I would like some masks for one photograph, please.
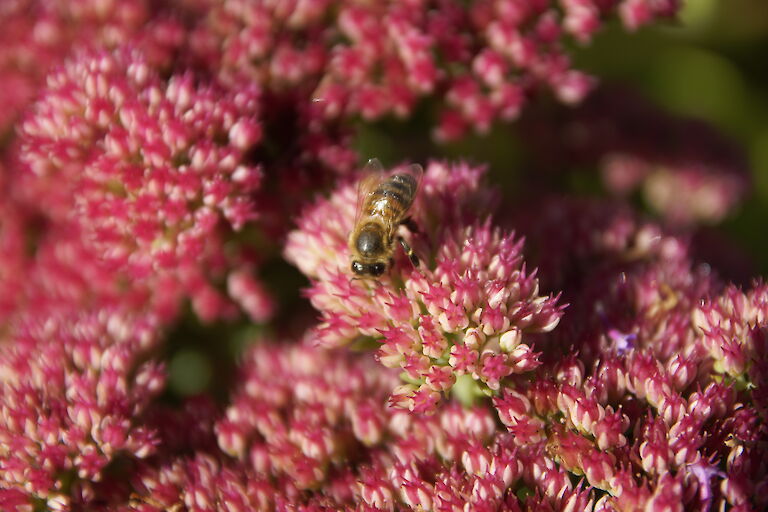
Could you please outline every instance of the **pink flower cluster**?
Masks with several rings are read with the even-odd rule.
[[[752,289],[745,293],[733,286],[729,286],[720,294],[701,304],[693,313],[693,322],[700,334],[703,346],[714,363],[714,370],[739,380],[744,380],[759,388],[758,383],[762,383],[766,377],[764,373],[765,332],[760,328],[768,323],[768,287],[762,283],[756,283]]]
[[[522,502],[512,491],[528,487],[534,495],[527,498],[527,506],[586,509],[594,504],[594,497],[581,486],[574,486],[566,475],[539,449],[518,448],[512,435],[497,431],[492,413],[485,407],[465,408],[456,403],[443,407],[438,414],[430,416],[415,415],[383,405],[394,375],[363,357],[321,350],[306,343],[295,345],[260,344],[248,353],[243,369],[243,384],[217,427],[219,446],[237,460],[233,461],[202,452],[192,458],[175,459],[159,469],[141,472],[134,487],[139,490],[124,510],[239,510],[247,508],[255,510],[463,510],[468,506],[478,510],[521,510]]]
[[[299,219],[299,229],[289,234],[285,253],[287,258],[314,280],[307,293],[311,302],[323,315],[316,333],[322,345],[332,347],[349,344],[362,335],[382,343],[376,357],[384,366],[404,369],[406,383],[394,390],[392,403],[418,412],[434,412],[441,394],[450,390],[459,376],[468,375],[480,385],[480,390],[499,390],[500,380],[509,375],[528,372],[539,364],[536,352],[526,342],[528,333],[547,332],[556,326],[562,313],[556,297],[540,295],[536,274],[527,270],[521,254],[521,240],[492,227],[489,221],[469,221],[470,213],[481,209],[485,194],[480,186],[481,169],[433,162],[427,167],[422,183],[423,194],[417,199],[412,218],[421,232],[412,235],[412,244],[428,266],[416,268],[402,256],[390,276],[375,282],[356,280],[348,267],[350,258],[346,243],[355,219],[356,187],[351,185],[344,187],[327,200],[320,200]]]
[[[530,226],[530,242],[540,256],[541,272],[554,278],[546,284],[563,288],[571,305],[562,326],[542,346],[550,356],[552,383],[539,382],[513,390],[497,404],[502,420],[514,433],[532,433],[534,442],[551,415],[564,415],[568,429],[555,440],[559,450],[567,450],[555,458],[570,471],[585,475],[591,485],[611,492],[616,510],[640,510],[650,505],[678,510],[718,507],[725,502],[737,509],[752,510],[748,494],[768,484],[768,468],[757,461],[765,458],[765,409],[765,303],[765,286],[759,283],[746,293],[732,286],[723,288],[708,265],[694,263],[695,255],[684,239],[662,232],[658,226],[638,221],[627,208],[561,200],[544,204],[547,213]],[[581,352],[563,358],[558,348]],[[561,243],[569,247],[572,255],[564,257]],[[634,467],[635,477],[624,472]],[[585,378],[585,366],[593,372]],[[758,508],[766,505],[757,497]]]
[[[768,485],[768,468],[764,466],[766,428],[760,419],[765,410],[765,324],[765,293],[761,284],[748,293],[721,286],[708,265],[697,265],[686,240],[665,232],[660,226],[639,219],[626,207],[557,199],[541,203],[535,219],[522,218],[549,289],[562,287],[570,304],[564,325],[548,334],[562,313],[551,297],[538,296],[538,284],[527,287],[518,244],[493,233],[487,224],[472,224],[461,211],[483,191],[476,179],[456,180],[474,170],[462,166],[451,171],[452,183],[439,181],[445,165],[431,164],[424,177],[422,193],[412,218],[426,227],[412,237],[428,267],[413,269],[402,257],[390,276],[376,284],[350,280],[344,234],[351,230],[350,185],[307,211],[288,240],[285,255],[314,280],[307,294],[322,316],[317,343],[333,346],[371,337],[382,344],[376,358],[386,366],[401,368],[404,384],[396,389],[389,401],[418,413],[441,411],[436,401],[442,391],[461,398],[466,384],[452,377],[444,387],[437,387],[436,369],[457,376],[468,374],[476,381],[469,395],[489,394],[520,460],[527,454],[541,454],[543,463],[582,478],[587,489],[608,491],[603,497],[587,492],[580,496],[595,510],[684,510],[728,506],[749,510],[749,494]],[[517,280],[504,282],[498,325],[484,315],[494,309],[496,268]],[[533,307],[506,303],[510,290],[537,290],[537,295],[522,294],[530,304],[547,307],[518,317],[508,313]],[[467,309],[463,276],[481,275],[480,302]],[[515,357],[522,346],[528,355],[533,341],[544,353],[521,368]],[[484,241],[489,261],[474,251]],[[552,318],[552,322],[519,323],[537,318]],[[492,374],[496,360],[505,363],[500,372]],[[430,224],[432,218],[447,219],[438,226]],[[503,489],[497,489],[501,500],[510,495]],[[736,388],[719,375],[728,373]],[[503,263],[513,261],[518,274]],[[453,201],[443,199],[452,189]],[[434,296],[444,300],[435,308]],[[448,203],[457,213],[445,212]]]
[[[742,402],[733,388],[697,371],[707,365],[706,361],[678,358],[664,366],[647,351],[632,350],[625,356],[605,356],[586,376],[583,363],[575,358],[567,358],[552,368],[552,380],[542,379],[507,391],[494,401],[500,417],[520,445],[546,445],[547,452],[562,468],[585,479],[590,486],[609,492],[595,510],[701,510],[714,503],[717,508],[727,504],[749,510],[747,495],[756,481],[766,484],[766,474],[757,461],[765,457],[765,450],[757,440],[767,435],[755,408]],[[753,480],[747,482],[742,471],[747,467],[756,472]]]
[[[748,498],[766,484],[765,447],[759,443],[767,434],[756,409],[739,401],[739,391],[720,383],[697,376],[679,364],[662,365],[648,352],[634,350],[624,356],[607,356],[588,371],[576,357],[568,357],[536,374],[536,379],[509,382],[492,402],[507,432],[498,430],[491,412],[484,407],[465,408],[456,403],[443,405],[434,415],[419,415],[387,407],[384,402],[395,376],[366,357],[313,347],[317,340],[309,338],[298,344],[258,344],[245,356],[240,387],[216,427],[219,447],[234,459],[211,453],[172,459],[161,467],[139,472],[128,510],[230,510],[215,504],[264,510],[435,510],[541,510],[700,510],[727,505],[737,510],[751,510]]]
[[[165,83],[141,56],[126,52],[82,56],[49,75],[47,89],[22,125],[20,140],[24,174],[18,178],[24,200],[34,205],[46,200],[45,215],[54,223],[74,222],[106,265],[124,271],[126,279],[178,281],[177,287],[191,297],[198,314],[204,318],[217,317],[225,303],[206,281],[227,269],[222,244],[218,239],[221,220],[237,231],[257,215],[249,196],[260,184],[262,169],[246,161],[245,155],[262,137],[258,117],[258,89],[244,89],[230,93],[212,86],[198,85],[191,74],[175,76]],[[269,312],[255,311],[257,320],[264,319]],[[242,273],[233,276],[234,281],[243,281]]]
[[[455,0],[391,2],[307,1],[274,3],[237,0],[207,0],[193,4],[201,21],[191,32],[190,42],[198,58],[228,82],[249,79],[264,85],[280,95],[287,90],[310,90],[321,119],[356,116],[368,121],[386,116],[409,117],[420,99],[434,96],[444,104],[433,133],[440,140],[455,139],[470,129],[485,133],[496,120],[508,121],[516,118],[530,91],[541,86],[552,90],[561,101],[574,104],[582,99],[591,87],[591,78],[573,68],[561,42],[571,37],[582,44],[588,42],[607,17],[618,14],[627,28],[634,29],[655,19],[671,17],[678,8],[677,0],[604,2],[589,0],[557,2],[547,1],[486,0],[469,4]]]
[[[146,318],[135,318],[115,310],[105,310],[27,320],[17,326],[13,335],[0,348],[0,481],[0,501],[18,499],[26,503],[38,500],[51,510],[69,510],[81,507],[93,500],[95,485],[104,479],[107,466],[115,460],[126,457],[142,459],[154,454],[158,440],[153,430],[144,425],[142,416],[150,403],[164,388],[165,373],[160,362],[145,359],[157,343],[157,325]],[[3,510],[13,510],[7,501]]]
[[[3,6],[0,69],[10,104],[2,131],[11,134],[2,144],[2,192],[27,231],[37,231],[24,245],[36,249],[8,264],[45,276],[47,290],[82,302],[110,300],[128,288],[133,301],[170,320],[187,298],[202,319],[233,318],[239,306],[255,321],[268,320],[275,306],[257,277],[262,258],[230,238],[249,241],[281,236],[310,190],[326,186],[333,175],[350,171],[357,156],[351,148],[349,117],[377,118],[386,114],[411,115],[417,99],[437,95],[446,104],[438,132],[457,137],[468,126],[485,131],[492,120],[514,118],[526,93],[543,83],[571,101],[584,95],[588,79],[571,68],[560,41],[569,34],[585,42],[605,17],[618,13],[628,28],[674,13],[676,2],[567,2],[561,16],[550,2],[487,1],[470,7],[454,1],[378,5],[352,2],[267,2],[168,0],[153,6],[142,0],[85,0],[75,3],[14,0]],[[62,243],[79,252],[78,258],[56,247]],[[56,260],[56,268],[39,268],[42,259]],[[10,245],[18,245],[18,237],[8,232]],[[0,279],[14,286],[11,274]],[[17,118],[24,122],[10,131]]]
[[[7,0],[0,9],[0,79],[4,85],[3,93],[0,97],[0,135],[5,136],[23,110],[34,98],[45,81],[46,73],[58,64],[72,50],[104,46],[111,48],[136,35],[151,16],[149,4],[146,0],[81,0],[73,4],[64,0],[41,1],[37,0]]]

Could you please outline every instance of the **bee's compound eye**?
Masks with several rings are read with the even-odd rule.
[[[365,266],[358,261],[353,261],[351,267],[352,272],[357,275],[363,275],[365,272]]]
[[[376,276],[378,276],[377,277],[382,275],[386,269],[386,265],[383,263],[375,263],[370,266],[370,271],[371,275]]]

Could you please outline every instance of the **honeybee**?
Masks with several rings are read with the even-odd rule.
[[[375,278],[384,274],[392,262],[396,241],[401,245],[414,266],[419,266],[419,259],[403,237],[397,234],[398,227],[405,224],[412,232],[416,231],[415,225],[407,214],[414,201],[423,172],[422,166],[415,164],[389,175],[385,173],[379,159],[370,159],[364,170],[370,173],[360,184],[358,195],[358,207],[355,223],[349,238],[349,246],[352,256],[351,270],[356,275],[363,278]]]

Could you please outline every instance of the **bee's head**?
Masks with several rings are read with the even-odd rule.
[[[359,261],[353,261],[351,267],[353,273],[358,276],[365,277],[380,277],[386,270],[386,264],[381,262],[369,263],[363,263]]]

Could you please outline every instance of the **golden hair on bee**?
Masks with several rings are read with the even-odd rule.
[[[419,260],[405,240],[397,234],[398,226],[404,225],[413,231],[414,225],[408,214],[416,196],[423,171],[420,165],[415,164],[388,174],[384,170],[378,159],[370,159],[363,171],[369,174],[360,182],[356,220],[349,238],[349,248],[352,255],[351,271],[360,278],[377,278],[384,274],[392,263],[396,240],[401,245],[413,264],[418,267]]]

